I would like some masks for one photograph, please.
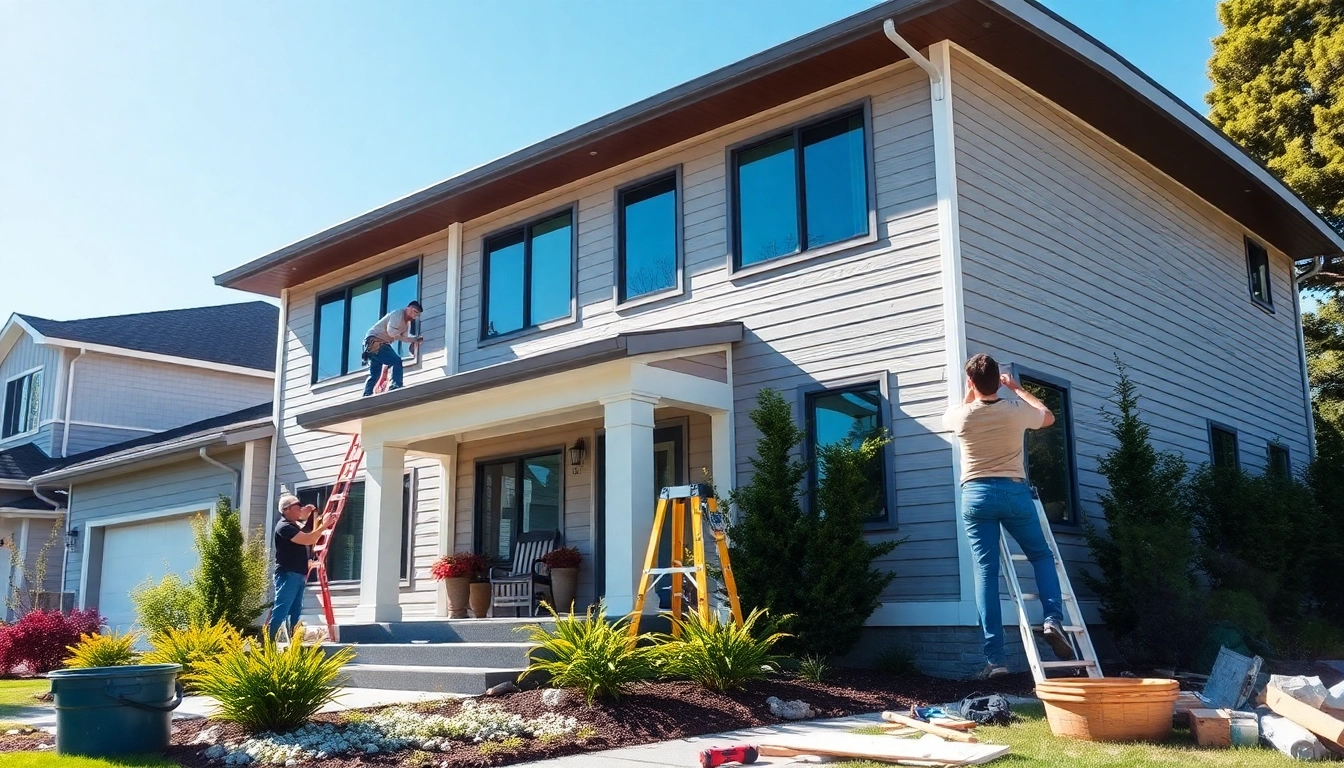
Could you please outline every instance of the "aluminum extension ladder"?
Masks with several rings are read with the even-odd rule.
[[[1064,633],[1074,651],[1075,659],[1066,661],[1042,661],[1034,634],[1036,629],[1030,622],[1025,601],[1040,601],[1039,594],[1023,592],[1016,568],[1018,563],[1028,562],[1026,555],[1012,553],[1008,535],[1001,535],[1002,569],[1007,582],[1010,595],[1017,609],[1019,628],[1031,671],[1037,683],[1045,681],[1047,670],[1058,669],[1085,671],[1089,677],[1098,678],[1103,676],[1099,662],[1055,539],[1038,494],[1032,489],[1033,500],[1045,539],[1050,548],[1061,589]]]

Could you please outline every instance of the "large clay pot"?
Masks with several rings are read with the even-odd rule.
[[[553,568],[549,570],[554,607],[558,613],[572,613],[576,593],[578,568]]]
[[[470,594],[470,605],[473,615],[477,618],[485,618],[491,606],[492,599],[491,586],[488,582],[473,582],[469,584]]]
[[[448,614],[448,618],[467,618],[469,587],[469,582],[467,577],[445,578],[443,582],[446,591]]]

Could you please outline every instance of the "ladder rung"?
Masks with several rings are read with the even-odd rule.
[[[1040,662],[1040,666],[1044,669],[1081,668],[1090,668],[1096,666],[1096,662],[1089,660],[1073,660],[1069,661],[1044,661]]]
[[[687,567],[674,567],[647,569],[643,572],[648,575],[682,574],[689,575],[695,574],[698,570],[694,565]]]
[[[1023,600],[1039,600],[1041,599],[1039,595],[1035,593],[1022,593],[1021,596]],[[1063,601],[1073,601],[1073,596],[1070,594],[1063,594],[1061,597]]]
[[[1073,625],[1062,625],[1062,630],[1066,632],[1080,634],[1086,631],[1085,627]],[[1043,631],[1043,626],[1034,626],[1033,629],[1037,631]]]
[[[1029,558],[1024,554],[1012,554],[1011,559],[1016,562],[1028,562]],[[1060,561],[1056,557],[1053,562],[1057,563]]]

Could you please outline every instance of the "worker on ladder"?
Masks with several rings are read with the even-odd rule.
[[[944,416],[944,427],[957,436],[961,450],[962,468],[961,519],[967,535],[975,567],[976,598],[987,663],[977,677],[986,678],[1006,674],[1004,630],[999,595],[1001,525],[1015,539],[1032,566],[1044,613],[1043,636],[1060,659],[1074,659],[1073,651],[1064,632],[1061,583],[1056,572],[1053,552],[1045,539],[1026,477],[1023,452],[1025,431],[1049,427],[1054,421],[1053,412],[1009,375],[1000,373],[999,364],[987,354],[976,354],[966,363],[967,393],[963,403],[950,409]],[[1015,394],[1018,400],[1002,400],[997,393],[1002,386]]]
[[[312,531],[303,531],[302,526],[316,509],[314,505],[302,505],[294,495],[281,495],[278,505],[281,516],[273,532],[273,547],[275,562],[274,587],[274,602],[267,628],[269,635],[274,638],[282,625],[286,625],[291,634],[301,615],[305,588],[310,565],[309,546],[317,543],[328,526],[326,515],[320,519]]]

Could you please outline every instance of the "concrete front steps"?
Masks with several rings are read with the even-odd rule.
[[[516,628],[527,625],[554,626],[553,619],[468,619],[344,625],[339,627],[339,643],[324,644],[328,652],[341,647],[351,647],[357,657],[342,670],[348,687],[427,691],[477,696],[496,684],[515,680],[526,669],[528,653],[532,646]]]

